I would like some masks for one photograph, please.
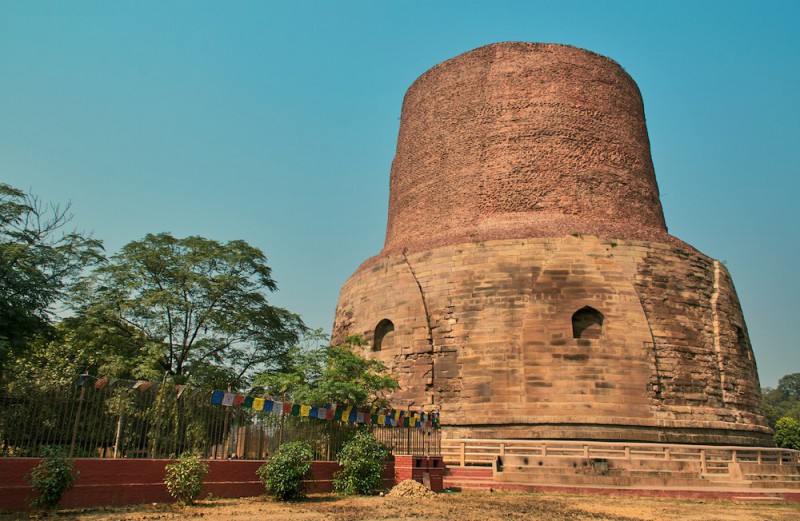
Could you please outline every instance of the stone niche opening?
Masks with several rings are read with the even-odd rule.
[[[389,349],[389,348],[393,347],[394,335],[394,325],[392,321],[388,319],[382,319],[377,325],[374,332],[372,351],[380,351],[385,348]]]
[[[572,317],[573,338],[578,339],[597,339],[601,338],[604,315],[597,310],[589,306],[585,306],[574,313]]]

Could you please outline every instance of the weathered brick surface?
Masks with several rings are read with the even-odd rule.
[[[482,47],[439,64],[418,78],[409,89],[404,100],[397,150],[391,171],[389,213],[385,251],[420,250],[442,245],[503,238],[557,237],[574,233],[669,242],[677,241],[667,234],[652,163],[641,95],[634,81],[616,62],[594,53],[558,44],[504,43]]]
[[[747,444],[769,444],[769,431],[763,414],[755,362],[735,289],[724,266],[667,234],[651,162],[641,100],[634,82],[613,60],[566,46],[512,43],[482,47],[436,66],[415,82],[406,96],[396,158],[392,170],[387,240],[383,252],[364,263],[342,288],[334,325],[333,342],[358,331],[372,344],[377,323],[391,319],[395,328],[379,350],[366,352],[387,362],[400,379],[401,390],[394,395],[395,403],[439,409],[450,436],[560,438]],[[586,336],[574,339],[572,315],[587,306],[602,313],[603,323]]]

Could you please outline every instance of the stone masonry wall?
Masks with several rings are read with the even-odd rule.
[[[365,350],[366,355],[384,359],[399,378],[402,389],[394,395],[395,406],[422,406],[438,409],[451,436],[599,439],[765,445],[770,441],[761,405],[756,367],[736,293],[724,266],[692,249],[665,244],[568,235],[560,238],[515,239],[459,244],[416,253],[379,256],[364,264],[343,286],[335,319],[333,341],[341,341],[348,333],[362,333],[372,344],[376,325],[385,318],[395,323],[392,338],[380,351]],[[587,305],[604,315],[601,337],[592,339],[573,339],[571,315]]]

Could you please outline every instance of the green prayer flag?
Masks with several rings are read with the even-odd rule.
[[[242,407],[246,409],[251,409],[253,404],[254,399],[255,398],[251,396],[247,396],[244,400]]]
[[[334,420],[336,421],[340,421],[342,420],[342,416],[343,410],[341,409],[337,409],[335,412],[334,416]]]
[[[300,414],[300,404],[293,404],[292,406],[291,413],[289,413],[293,416],[299,416]]]

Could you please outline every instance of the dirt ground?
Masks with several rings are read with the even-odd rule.
[[[189,507],[164,504],[59,511],[49,515],[45,519],[93,521],[123,521],[202,519],[206,521],[237,521],[262,519],[272,521],[319,521],[326,520],[345,521],[378,520],[388,521],[427,520],[480,521],[534,520],[551,521],[559,520],[670,521],[783,521],[800,520],[800,505],[749,505],[719,502],[698,502],[652,499],[613,498],[598,496],[573,496],[502,492],[463,492],[439,494],[435,497],[362,497],[348,498],[331,495],[314,495],[301,502],[281,503],[266,498],[214,499]],[[0,521],[42,518],[34,514],[7,514],[0,514]]]

